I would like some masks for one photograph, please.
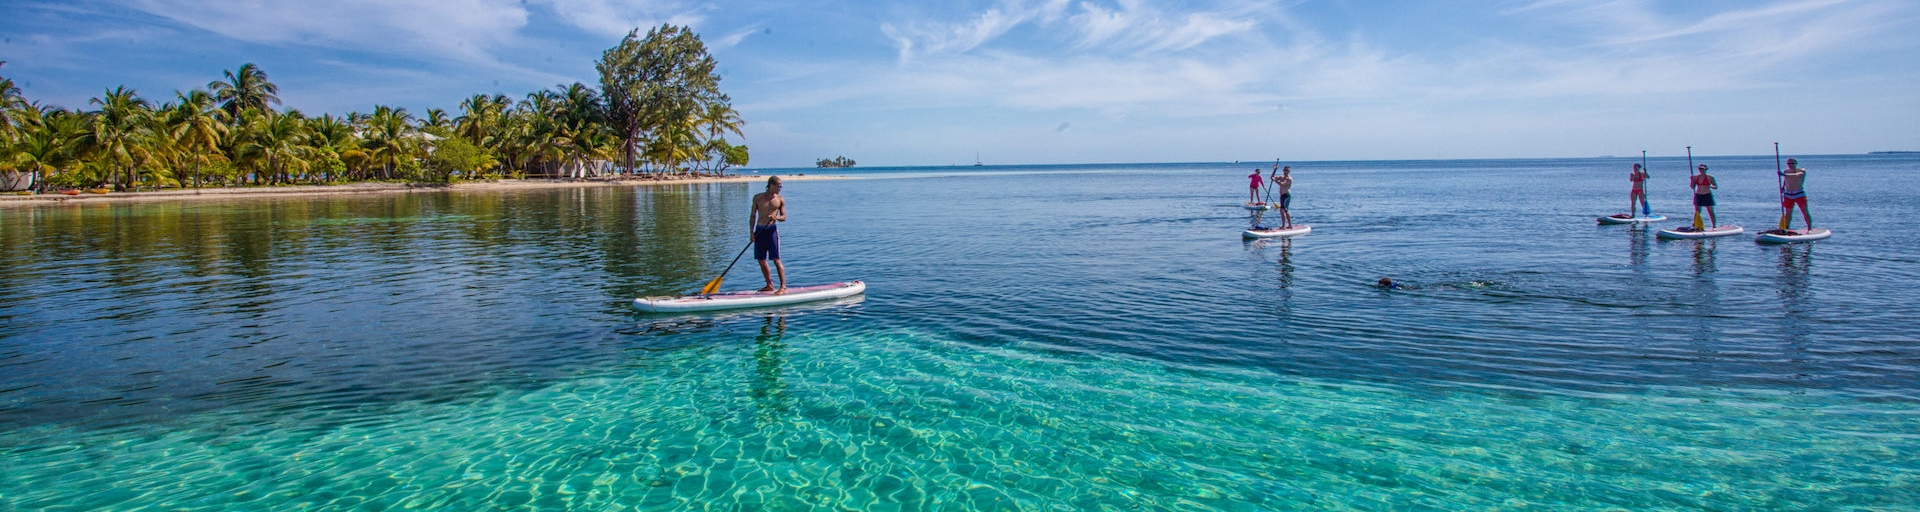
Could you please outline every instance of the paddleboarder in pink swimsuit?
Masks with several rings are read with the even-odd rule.
[[[1261,203],[1259,196],[1259,192],[1263,183],[1263,179],[1257,167],[1249,176],[1250,180],[1249,198],[1248,205],[1256,205]]]

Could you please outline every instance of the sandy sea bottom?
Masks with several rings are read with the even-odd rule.
[[[287,410],[278,415],[208,413],[179,418],[174,423],[93,432],[49,425],[0,434],[0,510],[160,509],[610,509],[614,508],[1055,509],[1133,508],[1180,509],[1583,509],[1909,507],[1920,493],[1920,423],[1907,403],[1872,403],[1810,393],[1706,389],[1581,396],[1455,391],[1432,393],[1063,351],[1021,344],[982,347],[910,330],[857,334],[790,335],[772,317],[755,341],[655,351],[616,372],[443,403],[406,402],[362,410]]]

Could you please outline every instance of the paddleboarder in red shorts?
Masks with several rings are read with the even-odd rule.
[[[1780,225],[1781,229],[1786,229],[1790,224],[1792,213],[1792,209],[1796,204],[1801,212],[1809,232],[1813,229],[1811,218],[1808,208],[1807,197],[1804,190],[1804,181],[1806,177],[1806,169],[1798,167],[1796,159],[1787,159],[1787,169],[1781,173],[1784,179],[1782,200],[1783,218]]]

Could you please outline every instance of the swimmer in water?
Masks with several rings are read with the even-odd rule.
[[[1382,277],[1377,282],[1377,286],[1383,289],[1399,289],[1403,287],[1400,284],[1386,277]]]

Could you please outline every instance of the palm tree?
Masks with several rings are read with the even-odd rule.
[[[208,84],[208,89],[216,100],[221,101],[221,108],[234,117],[233,122],[237,123],[240,112],[247,108],[254,108],[264,111],[270,109],[272,105],[280,103],[277,86],[268,80],[268,76],[253,63],[244,63],[237,71],[229,70],[225,72],[226,81],[216,80]]]
[[[193,187],[199,187],[201,169],[211,162],[228,160],[220,146],[229,131],[228,125],[222,121],[223,111],[216,108],[214,96],[204,91],[194,90],[187,93],[177,93],[178,101],[168,112],[168,134],[186,154],[186,159],[191,162],[190,181]]]
[[[504,95],[489,96],[482,94],[477,94],[461,102],[462,114],[454,120],[457,134],[464,137],[477,146],[486,147],[493,143],[492,139],[498,135],[496,132],[506,112],[514,102]]]
[[[367,151],[361,147],[361,141],[357,132],[351,122],[328,114],[309,120],[308,131],[311,136],[310,141],[317,151],[323,153],[331,153],[339,159],[343,168],[338,170],[351,174],[356,170],[364,169],[371,160]],[[330,173],[326,180],[337,180],[341,177]]]
[[[38,173],[42,177],[35,186],[43,192],[56,173],[76,162],[78,142],[88,128],[88,118],[64,110],[47,107],[31,107],[17,110],[11,122],[16,123],[17,137],[10,146],[6,161],[0,165],[31,173]]]
[[[311,151],[306,143],[305,120],[297,111],[282,113],[249,109],[246,124],[249,136],[241,152],[250,156],[257,172],[276,183],[292,182],[294,170],[304,171],[307,167],[307,160],[303,158]]]
[[[383,179],[393,179],[393,172],[402,160],[416,158],[421,147],[414,135],[411,115],[403,108],[396,108],[385,106],[376,106],[373,114],[367,118],[366,134],[364,144],[373,158],[383,164]]]
[[[730,105],[727,98],[723,93],[718,100],[707,103],[704,109],[699,112],[695,120],[695,125],[705,128],[708,137],[703,143],[705,156],[714,161],[715,168],[725,164],[726,155],[734,146],[724,140],[724,135],[729,132],[740,137],[745,137],[740,128],[746,123]]]
[[[0,77],[0,142],[4,142],[17,133],[15,115],[10,112],[30,108],[21,92],[11,79]],[[4,66],[5,61],[0,61],[0,66]]]
[[[441,136],[446,136],[452,134],[454,125],[452,120],[448,118],[447,113],[444,109],[432,108],[427,110],[427,116],[421,123],[421,130]]]
[[[106,92],[104,97],[91,99],[89,103],[101,107],[93,115],[92,131],[90,143],[94,154],[100,158],[99,162],[109,170],[124,170],[125,182],[115,181],[115,190],[123,190],[134,184],[136,167],[144,158],[140,142],[141,132],[145,126],[144,119],[150,114],[151,106],[146,100],[139,98],[134,90],[121,86]]]

